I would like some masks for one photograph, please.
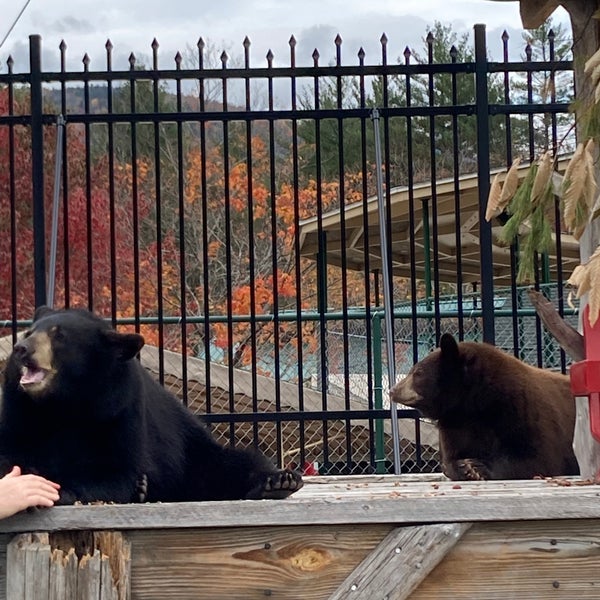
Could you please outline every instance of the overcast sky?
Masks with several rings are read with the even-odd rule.
[[[194,47],[200,36],[217,50],[226,49],[231,56],[241,56],[243,39],[247,35],[251,41],[251,65],[263,67],[268,49],[274,53],[276,67],[289,65],[289,38],[293,34],[297,40],[296,52],[299,64],[309,64],[314,47],[319,49],[322,65],[330,62],[335,54],[333,41],[338,32],[343,39],[342,54],[343,64],[356,64],[356,55],[361,45],[367,53],[366,63],[380,63],[380,38],[384,31],[388,38],[388,61],[396,61],[406,46],[421,50],[427,27],[437,20],[452,25],[457,32],[471,32],[475,23],[487,24],[488,46],[493,57],[499,60],[501,49],[500,35],[505,28],[518,47],[517,57],[522,47],[518,2],[496,2],[484,0],[174,0],[32,0],[0,52],[0,72],[6,72],[6,58],[12,54],[16,71],[28,70],[28,38],[30,34],[41,34],[44,53],[43,68],[50,69],[58,68],[58,45],[62,39],[67,43],[68,69],[79,69],[85,51],[92,58],[90,70],[102,70],[105,65],[104,43],[109,39],[113,42],[113,69],[128,68],[127,59],[131,51],[148,65],[153,37],[159,41],[159,67],[172,68],[174,53]],[[0,0],[0,41],[27,0]],[[568,25],[566,13],[560,8],[555,14],[556,20]]]

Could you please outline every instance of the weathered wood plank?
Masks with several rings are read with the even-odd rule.
[[[47,599],[48,595],[50,564],[50,552],[47,544],[48,534],[41,534],[24,534],[16,536],[8,545],[6,570],[8,575],[6,585],[6,589],[8,598],[17,600],[24,599],[30,600]]]
[[[18,535],[8,544],[7,559],[8,578],[5,597],[4,589],[0,590],[0,597],[12,600],[126,600],[130,597],[129,576],[131,553],[130,545],[119,532],[98,532],[94,534],[78,532],[74,534],[57,533],[51,535],[40,533]]]
[[[300,492],[285,500],[113,505],[58,507],[13,516],[0,522],[0,532],[10,532],[113,529],[122,530],[152,528],[194,528],[292,525],[381,523],[400,524],[422,523],[426,514],[426,522],[437,523],[506,520],[530,520],[600,518],[600,485],[578,485],[578,481],[558,480],[568,486],[542,480],[497,482],[404,481],[401,476],[383,478],[378,482],[357,478],[356,482],[309,483]]]
[[[98,600],[100,595],[100,564],[101,562],[100,553],[97,549],[92,556],[88,554],[80,558],[79,565],[76,600]]]
[[[472,524],[466,523],[426,525],[397,528],[391,531],[376,549],[348,576],[335,593],[331,595],[329,600],[342,600],[350,597],[354,600],[372,600],[376,598],[386,598],[390,600],[404,600],[410,595],[456,544]]]
[[[25,547],[26,560],[25,579],[25,598],[28,600],[48,600],[49,594],[50,562],[50,548],[48,544],[35,541]]]
[[[117,589],[112,578],[112,575],[108,556],[102,555],[101,560],[101,587],[99,600],[119,600]]]
[[[600,521],[563,521],[531,522],[483,523],[475,524],[440,564],[436,567],[411,596],[411,600],[503,600],[509,598],[513,600],[547,600],[551,598],[570,600],[597,600],[600,596]]]
[[[158,530],[132,531],[127,535],[132,545],[132,561],[131,578],[132,596],[137,600],[217,600],[263,600],[268,597],[284,600],[321,600],[329,597],[352,570],[377,546],[390,530],[388,525],[344,526],[284,527],[196,530]]]

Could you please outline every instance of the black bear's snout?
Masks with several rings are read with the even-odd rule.
[[[13,353],[15,357],[21,360],[25,359],[29,354],[29,348],[27,344],[23,342],[18,342],[13,348]]]

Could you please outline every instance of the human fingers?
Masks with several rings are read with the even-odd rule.
[[[47,479],[41,476],[31,474],[23,475],[21,479],[29,484],[38,485],[49,486],[52,488],[57,490],[60,489],[60,484]]]
[[[21,475],[21,471],[20,467],[15,465],[10,472],[5,475],[5,477],[17,477]]]

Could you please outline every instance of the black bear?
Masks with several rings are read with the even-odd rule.
[[[61,484],[59,503],[106,501],[121,503],[136,501],[183,501],[284,498],[302,487],[302,475],[290,470],[278,470],[262,455],[253,451],[222,447],[192,413],[158,383],[140,364],[136,357],[144,343],[143,336],[133,333],[119,333],[101,318],[84,309],[54,310],[43,306],[36,311],[32,325],[15,345],[6,365],[0,421],[0,467],[5,473],[14,464]]]
[[[390,396],[393,401],[418,409],[423,416],[438,422],[442,470],[447,477],[456,480],[500,479],[524,479],[541,476],[577,475],[578,467],[572,446],[575,420],[575,407],[568,376],[530,366],[490,344],[471,342],[457,342],[450,334],[443,334],[440,341],[440,347],[415,364],[404,379],[391,388]]]

